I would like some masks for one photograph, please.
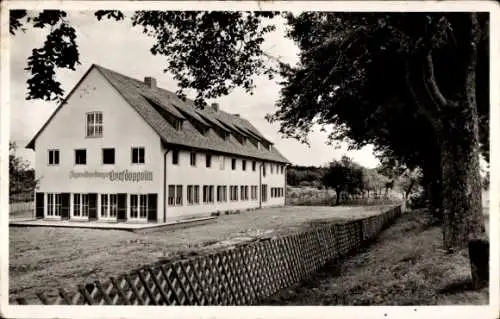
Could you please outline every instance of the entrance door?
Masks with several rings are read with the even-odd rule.
[[[45,218],[44,217],[44,207],[45,209],[44,202],[44,193],[38,192],[37,191],[35,198],[36,205],[35,210],[35,215],[37,219]]]
[[[68,220],[70,217],[70,193],[62,193],[61,196],[61,219],[66,220]]]
[[[148,222],[157,222],[157,194],[153,194],[148,194],[148,212],[147,216]]]
[[[97,204],[97,194],[95,193],[90,193],[89,195],[88,193],[89,209],[89,220],[97,220],[97,213],[98,209]]]

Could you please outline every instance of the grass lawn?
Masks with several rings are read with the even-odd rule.
[[[233,215],[225,215],[218,218],[215,223],[184,229],[169,231],[161,230],[144,234],[113,230],[75,229],[65,228],[27,227],[23,228],[13,227],[9,229],[9,284],[10,298],[20,297],[31,298],[38,291],[58,287],[73,290],[78,284],[119,275],[142,265],[156,262],[160,257],[188,251],[198,251],[219,242],[237,238],[251,239],[262,235],[291,232],[308,226],[312,220],[324,219],[341,220],[361,218],[387,211],[390,206],[326,207],[292,207],[264,209]]]
[[[392,226],[381,234],[377,241],[367,249],[341,263],[325,267],[321,272],[292,289],[287,290],[274,297],[265,304],[274,305],[427,305],[476,304],[488,304],[488,288],[477,291],[470,290],[470,266],[466,250],[447,255],[442,249],[442,235],[440,227],[429,227],[429,217],[424,210],[406,213]]]

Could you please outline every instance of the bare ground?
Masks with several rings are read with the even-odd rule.
[[[181,252],[198,251],[207,247],[216,246],[222,242],[229,243],[233,240],[250,240],[254,238],[296,231],[309,226],[312,220],[327,220],[338,221],[361,218],[387,211],[390,206],[324,207],[292,207],[264,209],[219,217],[215,223],[184,229],[167,231],[163,230],[142,234],[125,231],[39,227],[9,228],[9,289],[10,299],[19,297],[32,298],[36,292],[61,287],[71,291],[79,284],[95,280],[101,280],[127,272],[142,265],[154,263],[160,258],[177,254]]]
[[[396,223],[381,234],[377,241],[364,251],[342,262],[328,265],[313,277],[306,280],[292,289],[287,289],[264,303],[271,305],[427,305],[488,304],[488,287],[478,291],[470,290],[470,268],[467,249],[450,255],[442,250],[442,236],[440,228],[429,225],[429,217],[425,211],[419,210],[403,215]]]

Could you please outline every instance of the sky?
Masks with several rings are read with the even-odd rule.
[[[66,94],[68,93],[93,63],[109,68],[128,76],[142,80],[146,75],[156,78],[158,86],[175,92],[178,88],[172,74],[162,72],[166,66],[165,57],[152,55],[149,50],[154,40],[143,33],[139,27],[132,27],[130,20],[131,13],[125,13],[126,17],[125,21],[97,21],[92,12],[86,11],[73,11],[68,14],[68,19],[77,32],[77,41],[79,48],[81,64],[77,66],[76,71],[58,71],[57,78]],[[250,95],[238,89],[229,95],[215,100],[220,105],[220,109],[230,113],[235,113],[247,119],[268,138],[273,141],[280,152],[295,165],[323,165],[346,154],[362,165],[371,168],[377,166],[378,162],[373,153],[370,145],[358,151],[348,151],[346,145],[339,149],[326,144],[328,132],[321,132],[317,127],[309,136],[309,145],[302,144],[294,139],[283,139],[278,132],[279,123],[270,124],[264,117],[268,113],[274,113],[275,103],[279,97],[280,86],[273,80],[263,78],[256,78],[254,94]],[[25,100],[28,74],[24,69],[33,48],[42,46],[47,31],[27,29],[25,33],[19,32],[10,38],[11,88],[11,107],[10,140],[15,142],[18,146],[17,154],[33,165],[34,152],[24,148],[57,107],[56,102],[32,101]],[[264,51],[288,63],[295,64],[298,60],[298,49],[294,43],[285,37],[285,27],[281,20],[277,19],[277,30],[267,36],[264,46]]]

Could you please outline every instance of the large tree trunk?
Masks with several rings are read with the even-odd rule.
[[[484,220],[482,212],[481,199],[481,184],[479,168],[479,147],[474,132],[473,123],[464,123],[460,132],[448,132],[443,135],[442,170],[442,190],[443,200],[442,204],[443,212],[443,237],[445,249],[458,249],[466,247],[469,240],[476,239],[484,236]]]
[[[476,88],[477,45],[479,41],[481,31],[477,18],[477,13],[470,13],[471,26],[470,31],[470,40],[465,57],[464,79],[463,88],[457,92],[453,101],[449,101],[443,109],[440,136],[442,179],[443,211],[443,227],[444,245],[446,249],[457,249],[466,247],[469,241],[485,238],[484,217],[482,213],[480,168],[479,163],[480,150],[479,145],[479,122],[476,98]]]
[[[446,99],[435,80],[432,49],[427,54],[424,68],[426,87],[436,106],[437,116],[433,119],[439,121],[437,132],[440,148],[442,183],[443,240],[445,249],[451,252],[468,247],[470,251],[474,251],[474,247],[479,247],[477,243],[483,243],[487,245],[481,199],[481,183],[479,161],[479,123],[476,96],[476,88],[477,47],[481,34],[477,12],[468,13],[470,25],[461,30],[470,33],[456,42],[456,71],[450,84],[456,87],[446,86],[451,99]],[[484,273],[484,262],[485,258],[484,253],[469,254],[473,286],[478,287],[488,281],[488,272]]]

